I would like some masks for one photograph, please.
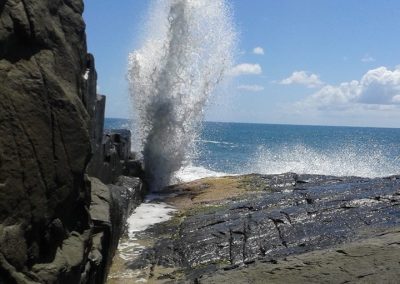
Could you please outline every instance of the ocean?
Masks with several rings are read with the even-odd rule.
[[[189,181],[204,177],[253,173],[270,174],[278,174],[288,172],[342,176],[378,177],[400,174],[400,129],[388,128],[313,126],[262,124],[238,123],[204,122],[196,142],[196,154],[181,170],[176,173],[176,178],[182,181]],[[105,123],[105,128],[129,128],[131,124],[129,120],[106,118]]]

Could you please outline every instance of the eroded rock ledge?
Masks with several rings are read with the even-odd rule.
[[[373,179],[352,177],[341,177],[310,175],[300,175],[289,173],[281,175],[253,175],[206,179],[171,187],[172,196],[163,200],[180,208],[180,212],[170,221],[152,228],[143,233],[143,238],[153,238],[155,244],[151,246],[136,260],[126,263],[126,268],[135,271],[149,271],[140,276],[156,283],[295,283],[312,282],[346,283],[359,280],[393,284],[400,275],[397,256],[400,251],[400,176]]]

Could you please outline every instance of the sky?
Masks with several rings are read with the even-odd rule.
[[[395,0],[227,0],[232,6],[236,28],[238,32],[238,45],[235,65],[230,72],[229,87],[211,97],[204,119],[211,121],[319,125],[400,127],[400,1]],[[88,49],[95,56],[98,75],[98,93],[107,95],[106,117],[130,118],[131,104],[126,76],[129,53],[140,47],[140,37],[143,33],[143,26],[151,0],[85,0],[85,15]]]

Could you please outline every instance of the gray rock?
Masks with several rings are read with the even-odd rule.
[[[97,267],[95,275],[90,275],[89,283],[104,283],[107,278],[107,274],[117,247],[120,238],[125,229],[126,220],[135,207],[142,201],[143,191],[142,183],[139,179],[126,177],[121,177],[117,180],[119,185],[105,185],[99,180],[95,178],[91,178],[92,190],[92,203],[90,207],[90,213],[93,223],[93,230],[96,234],[93,238],[92,248],[89,257],[91,265]]]
[[[137,167],[137,162],[131,160],[131,131],[124,129],[114,129],[110,130],[105,130],[105,132],[102,136],[102,142],[100,145],[96,144],[97,145],[88,167],[88,175],[99,178],[104,184],[109,184],[117,182],[117,178],[122,175],[143,177],[143,173],[136,169],[142,165],[140,163]],[[101,126],[104,121],[104,112],[102,115],[98,114],[99,119],[96,125],[101,122]],[[99,133],[100,126],[95,126],[99,129],[95,133]],[[105,103],[102,99],[98,104]],[[135,162],[135,171],[132,166]],[[98,110],[104,111],[103,107]]]
[[[125,165],[125,169],[123,174],[126,176],[138,177],[142,179],[143,180],[145,180],[145,173],[143,167],[143,161],[139,160],[135,160],[131,159],[133,160],[128,160],[126,164]]]
[[[90,178],[91,182],[91,196],[90,215],[95,227],[98,225],[103,225],[111,227],[111,218],[110,216],[112,199],[111,194],[109,188],[96,178]]]
[[[243,190],[240,196],[199,203],[192,209],[194,205],[180,212],[174,221],[148,229],[147,234],[159,240],[155,246],[143,253],[142,258],[129,264],[132,269],[148,266],[152,267],[151,271],[157,271],[156,266],[174,268],[177,273],[169,276],[179,278],[183,271],[187,280],[194,281],[212,276],[218,271],[229,271],[255,262],[272,263],[314,251],[336,247],[345,243],[356,242],[377,237],[385,231],[399,232],[400,224],[400,176],[373,179],[352,177],[339,177],[308,175],[298,175],[290,173],[281,175],[252,175],[241,177],[231,177],[234,187],[230,189],[225,185],[229,184],[226,177],[220,184],[225,187],[229,197],[229,190]],[[176,192],[178,200],[180,194],[187,195],[189,200],[196,200],[196,191],[191,192],[182,185],[182,191]],[[206,194],[202,190],[207,187],[208,179],[202,188],[201,182],[195,183],[200,196]],[[395,267],[397,263],[389,263],[388,267]],[[243,279],[234,283],[242,283],[247,280]],[[362,267],[362,271],[367,271],[369,267]],[[391,276],[392,270],[386,276]],[[209,196],[213,194],[210,189]],[[339,264],[334,264],[337,269]]]
[[[89,256],[90,263],[92,267],[97,267],[87,273],[88,283],[104,283],[106,279],[114,255],[118,245],[119,240],[125,229],[126,221],[129,215],[137,205],[141,203],[144,189],[140,180],[136,178],[124,177],[118,177],[118,185],[104,185],[101,181],[96,178],[90,178],[92,187],[92,202],[90,208],[90,214],[92,218],[94,235],[92,240],[92,247]]]
[[[90,221],[87,209],[89,205],[90,193],[84,180],[85,169],[90,156],[89,117],[83,103],[86,86],[85,75],[87,59],[85,36],[85,25],[82,18],[83,4],[81,0],[58,1],[8,0],[1,2],[0,9],[0,221],[0,249],[1,267],[0,282],[7,283],[37,281],[50,284],[57,277],[60,284],[69,279],[79,279],[84,262],[78,263],[77,259],[84,260],[84,249],[78,253],[74,248],[87,246]],[[49,267],[57,263],[71,266],[61,273],[60,267],[53,267],[50,274]],[[61,260],[67,254],[67,259]]]
[[[130,158],[131,152],[131,133],[129,130],[125,129],[112,129],[110,130],[105,130],[105,135],[109,137],[115,148],[121,160],[122,160],[126,163]]]
[[[95,119],[94,132],[94,136],[96,147],[101,147],[103,139],[104,129],[104,117],[106,102],[106,97],[103,95],[97,95],[96,98],[96,105],[95,110],[96,108]]]
[[[142,189],[140,181],[135,181],[134,190],[129,190],[121,183],[119,190],[112,191],[98,180],[87,178],[86,173],[97,176],[107,183],[115,181],[122,173],[130,155],[130,132],[109,133],[104,143],[103,133],[105,97],[96,94],[97,76],[93,55],[87,54],[85,34],[85,25],[82,18],[83,0],[5,0],[0,2],[0,283],[103,283],[120,236],[124,228],[125,217],[132,206],[123,201],[119,194],[129,195],[133,203],[141,201]]]

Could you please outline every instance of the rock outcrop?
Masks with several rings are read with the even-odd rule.
[[[106,130],[104,134],[101,134],[101,143],[95,145],[93,158],[91,160],[88,167],[88,174],[98,178],[104,183],[109,184],[117,182],[118,177],[124,174],[127,174],[135,168],[137,173],[140,173],[141,163],[136,163],[137,161],[133,160],[134,155],[131,151],[131,134],[129,130],[121,129],[114,129],[112,130]],[[104,117],[99,120],[104,122]],[[98,125],[99,123],[94,124]]]
[[[106,273],[123,227],[125,216],[134,205],[122,201],[120,195],[136,194],[132,200],[140,200],[143,188],[138,180],[133,181],[134,189],[123,185],[116,190],[113,186],[106,186],[96,179],[89,177],[86,172],[89,161],[99,153],[112,152],[111,159],[116,162],[102,172],[88,170],[90,174],[107,182],[118,181],[118,176],[127,171],[122,163],[129,163],[127,151],[130,142],[124,142],[123,153],[115,150],[116,140],[104,143],[103,132],[105,97],[96,94],[96,73],[93,56],[87,53],[83,16],[83,0],[5,0],[0,2],[0,283],[104,283]]]
[[[86,70],[86,62],[85,25],[82,19],[83,5],[82,1],[59,1],[7,0],[0,5],[0,152],[0,255],[1,263],[0,282],[8,283],[33,281],[38,282],[77,282],[84,267],[81,267],[87,257],[84,250],[90,240],[90,216],[87,210],[90,204],[90,189],[85,178],[85,169],[90,156],[89,118],[83,103],[86,85],[84,77]]]
[[[400,176],[371,179],[367,178],[288,174],[278,175],[253,175],[205,179],[168,188],[171,196],[163,199],[181,210],[171,221],[148,229],[136,243],[153,243],[136,260],[126,263],[127,270],[124,275],[136,275],[155,283],[270,283],[322,283],[344,283],[366,279],[368,283],[395,283],[400,275],[397,262],[400,239]]]
[[[90,208],[90,215],[93,223],[92,230],[92,245],[89,257],[91,264],[95,266],[94,273],[90,273],[91,278],[86,282],[93,283],[103,283],[106,281],[108,272],[120,238],[125,229],[126,220],[135,207],[139,205],[143,198],[144,190],[142,182],[139,178],[120,176],[116,185],[104,185],[98,178],[90,178],[92,189],[92,200]]]

